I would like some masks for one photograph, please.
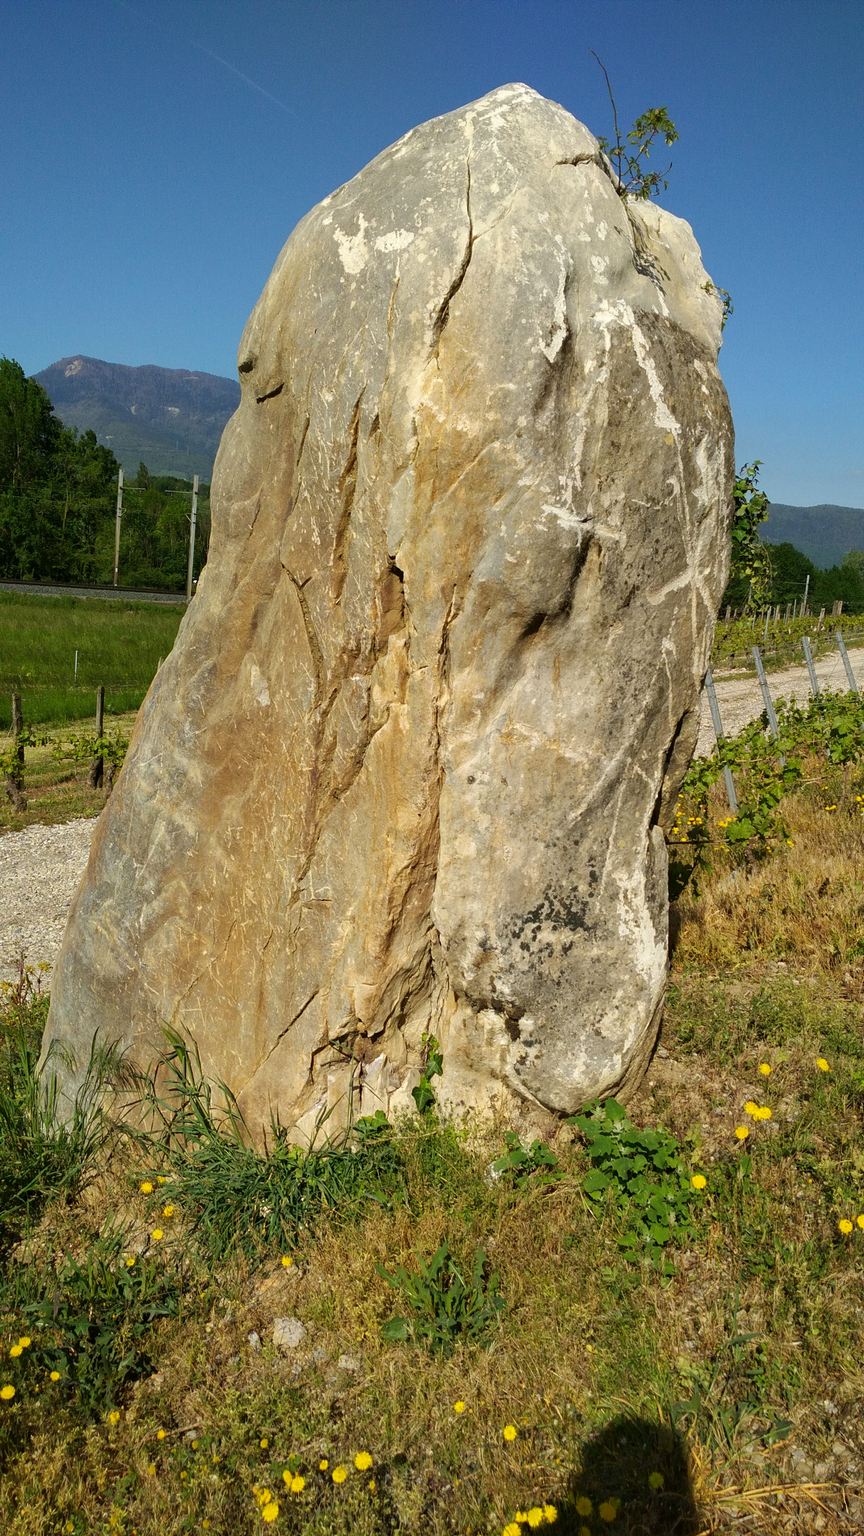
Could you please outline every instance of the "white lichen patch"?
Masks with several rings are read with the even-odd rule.
[[[363,271],[368,262],[369,252],[365,234],[368,223],[361,212],[358,218],[358,228],[355,234],[349,235],[338,228],[334,229],[334,235],[343,269],[350,275],[356,275]]]

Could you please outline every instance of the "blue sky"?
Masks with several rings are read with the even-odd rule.
[[[709,272],[735,299],[720,361],[736,420],[738,463],[761,457],[764,488],[778,502],[864,505],[864,205],[860,151],[864,127],[864,0],[406,0],[0,0],[0,350],[33,372],[70,353],[232,374],[242,326],[289,231],[306,210],[416,123],[464,104],[507,80],[521,80],[562,103],[596,132],[610,132],[606,86],[589,50],[604,57],[625,123],[651,105],[666,105],[680,132],[664,204],[693,224]]]

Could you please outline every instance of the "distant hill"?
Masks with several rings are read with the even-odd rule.
[[[811,559],[816,566],[826,569],[841,562],[851,549],[864,549],[864,509],[845,507],[829,504],[805,507],[771,503],[768,517],[760,530],[763,541],[774,544],[787,542],[792,544]]]
[[[166,369],[152,365],[132,367],[83,356],[65,357],[34,376],[47,392],[58,417],[67,425],[95,432],[99,441],[111,449],[129,475],[136,473],[140,460],[155,474],[172,474],[191,479],[194,472],[208,482],[224,425],[239,404],[240,388],[235,380],[200,372]]]

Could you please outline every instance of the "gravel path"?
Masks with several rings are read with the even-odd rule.
[[[11,979],[17,972],[18,957],[23,950],[28,963],[53,965],[58,953],[70,904],[84,871],[96,820],[81,819],[59,826],[33,826],[0,837],[0,979]],[[755,677],[717,679],[717,691],[725,731],[731,735],[762,712],[761,695]],[[772,698],[793,696],[804,701],[809,695],[808,673],[803,665],[768,674]],[[844,688],[847,681],[837,652],[816,661],[817,675],[825,687]],[[707,753],[714,747],[714,736],[707,701],[703,695],[701,727],[697,753]],[[864,691],[864,646],[849,651],[854,673]]]
[[[52,966],[58,953],[70,905],[84,871],[96,820],[88,817],[57,826],[32,825],[21,831],[0,835],[0,979],[10,979],[17,975],[19,954],[23,951],[28,964],[44,962]]]

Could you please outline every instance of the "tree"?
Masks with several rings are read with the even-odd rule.
[[[637,117],[631,129],[622,137],[619,125],[617,106],[608,73],[600,57],[591,50],[604,75],[613,115],[614,142],[600,135],[598,141],[602,150],[612,163],[616,173],[618,194],[623,198],[646,200],[668,186],[666,175],[670,167],[663,172],[648,171],[642,162],[648,158],[656,140],[661,136],[667,148],[679,139],[679,133],[665,106],[648,109]]]

